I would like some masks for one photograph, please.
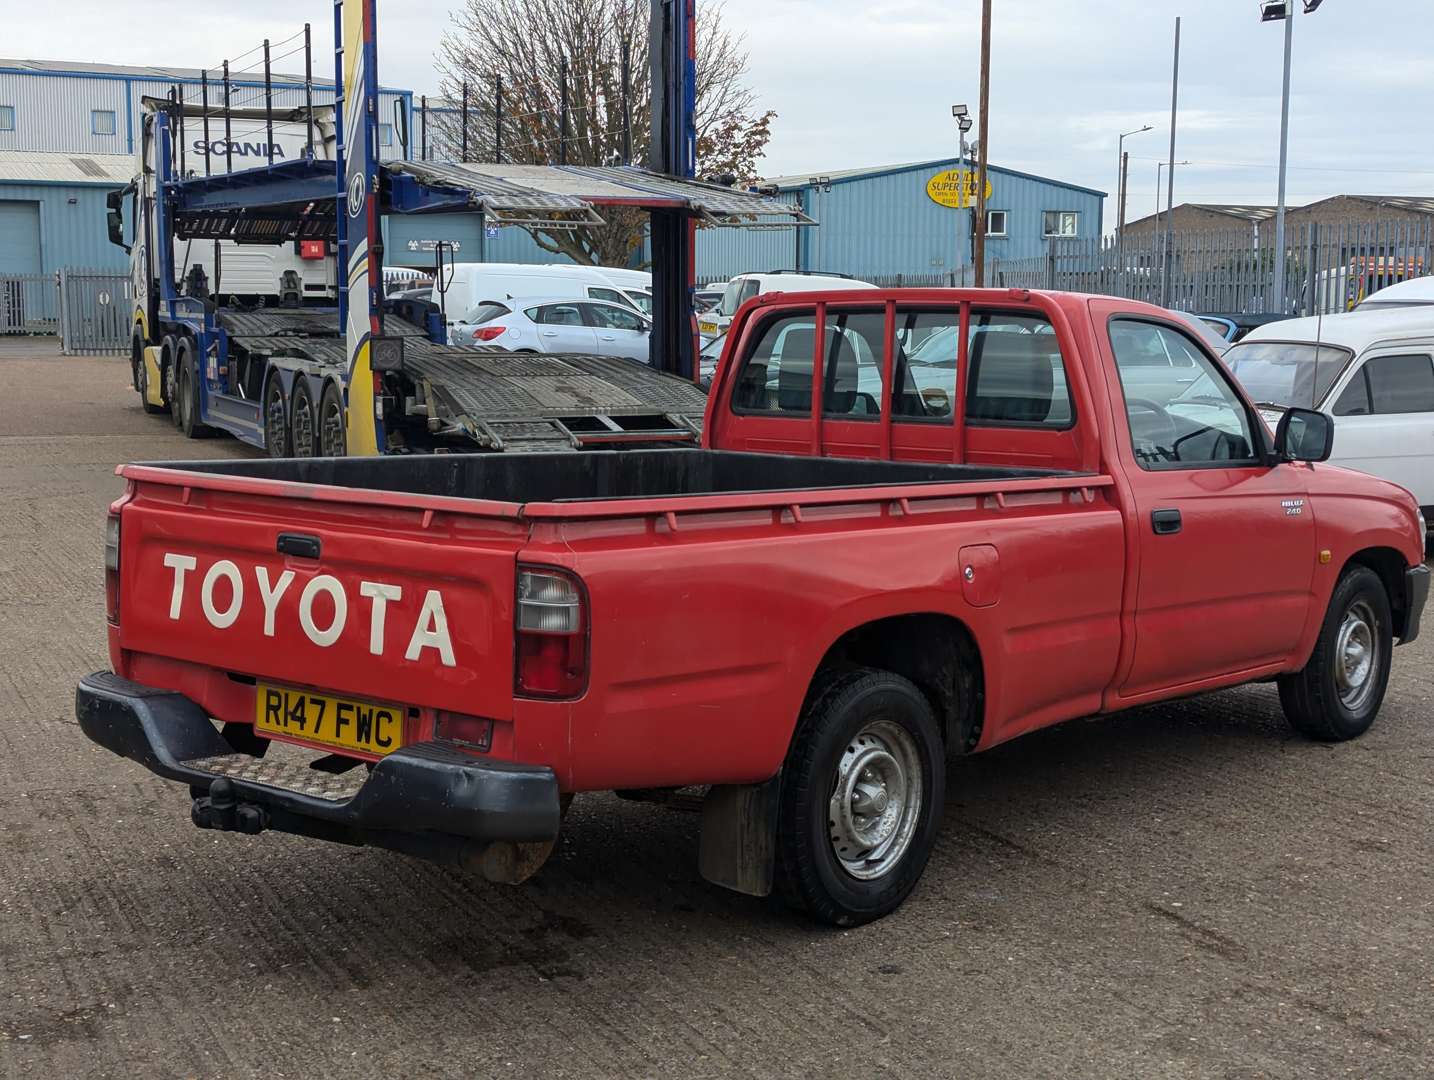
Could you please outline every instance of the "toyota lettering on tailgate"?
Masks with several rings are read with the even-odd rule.
[[[263,635],[274,638],[279,617],[295,618],[307,639],[317,647],[329,648],[339,640],[350,618],[350,598],[344,584],[331,574],[319,574],[308,580],[299,592],[296,603],[283,604],[297,575],[288,568],[272,579],[268,568],[259,564],[252,568],[253,593],[246,590],[246,580],[235,562],[223,558],[208,566],[200,580],[198,603],[207,622],[217,630],[232,628],[250,597],[256,595],[263,612]],[[443,666],[456,667],[443,597],[439,589],[427,589],[409,637],[403,659],[418,662],[428,648],[436,651]],[[359,605],[367,608],[370,654],[380,657],[385,656],[388,604],[403,599],[403,589],[400,585],[364,580],[358,586]],[[180,621],[199,564],[195,556],[170,552],[163,555],[163,564],[173,572],[168,618]],[[316,600],[327,595],[332,611],[323,627],[315,614]],[[217,587],[222,580],[228,587],[227,599]]]

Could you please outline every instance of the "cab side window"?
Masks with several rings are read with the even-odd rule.
[[[1343,416],[1434,412],[1434,363],[1426,354],[1398,354],[1372,357],[1357,371],[1335,404],[1334,415]]]
[[[1135,458],[1142,468],[1152,470],[1203,465],[1218,466],[1253,463],[1257,460],[1249,413],[1223,373],[1183,332],[1165,324],[1132,319],[1116,319],[1110,325],[1110,340],[1124,395]],[[1197,377],[1192,380],[1182,372],[1183,366],[1151,360],[1179,355],[1188,357]]]

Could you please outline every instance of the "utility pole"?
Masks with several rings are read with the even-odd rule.
[[[1285,29],[1283,81],[1275,241],[1274,291],[1279,314],[1287,310],[1285,291],[1286,287],[1286,183],[1293,31],[1295,12],[1294,0],[1287,0],[1285,7]]]
[[[979,114],[980,140],[977,186],[977,208],[973,257],[976,287],[985,287],[986,202],[987,164],[990,156],[989,115],[989,88],[992,0],[982,0],[982,29]]]
[[[1123,231],[1126,218],[1127,206],[1129,156],[1128,152],[1122,152],[1121,167],[1119,181],[1119,190],[1117,218],[1117,251],[1123,256]],[[1119,270],[1124,271],[1123,258]]]
[[[1170,281],[1173,253],[1173,194],[1178,107],[1178,91],[1181,19],[1177,16],[1175,22],[1175,29],[1169,157],[1167,206],[1166,240],[1162,274],[1161,306],[1168,306],[1170,298]]]

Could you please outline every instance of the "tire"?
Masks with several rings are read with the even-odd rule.
[[[155,405],[150,402],[148,396],[148,368],[143,356],[143,339],[139,339],[141,352],[139,362],[135,372],[135,388],[139,394],[143,411],[147,414],[154,415],[161,414],[165,411],[163,405]]]
[[[177,426],[186,438],[197,439],[208,437],[212,430],[200,422],[199,377],[194,344],[190,338],[181,338],[178,345],[176,363],[177,375],[175,404],[172,410],[177,420]]]
[[[177,371],[175,361],[178,344],[176,336],[167,334],[161,339],[159,364],[161,381],[160,394],[163,409],[169,412],[174,423],[178,427],[178,416],[174,406],[176,399],[176,387]]]
[[[301,374],[296,376],[290,398],[290,450],[293,457],[315,457],[318,452],[317,437],[317,412],[307,378]]]
[[[830,675],[812,697],[784,766],[777,845],[776,883],[783,898],[818,921],[840,926],[856,926],[889,914],[903,902],[921,877],[933,848],[944,802],[945,766],[941,732],[929,701],[911,681],[887,671],[859,669]]]
[[[1381,577],[1366,566],[1352,565],[1345,570],[1335,588],[1311,658],[1303,671],[1280,678],[1278,685],[1283,710],[1293,729],[1310,739],[1327,742],[1345,741],[1362,735],[1374,722],[1387,688],[1393,640],[1391,608]]]
[[[262,401],[266,453],[271,458],[283,458],[292,456],[290,436],[288,408],[283,389],[282,378],[274,371],[267,379]]]
[[[346,415],[342,395],[336,383],[330,382],[325,385],[318,415],[319,430],[318,453],[324,457],[339,457],[346,456],[347,447],[346,424]]]

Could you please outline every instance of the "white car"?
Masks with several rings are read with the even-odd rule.
[[[1224,360],[1273,427],[1289,405],[1316,409],[1334,417],[1334,447],[1331,462],[1387,479],[1411,491],[1428,517],[1434,507],[1434,307],[1423,306],[1398,309],[1372,310],[1288,320],[1257,328],[1225,354]],[[1193,398],[1201,392],[1198,382],[1188,393]]]
[[[746,301],[760,295],[776,292],[805,292],[876,289],[875,285],[846,276],[816,274],[798,271],[780,271],[768,273],[752,273],[735,276],[726,283],[722,297],[715,308],[699,315],[699,331],[704,341],[725,332],[738,308]]]
[[[551,264],[456,263],[444,269],[432,292],[431,301],[444,309],[451,339],[458,324],[474,325],[477,321],[477,309],[486,302],[497,301],[512,307],[527,304],[534,300],[554,298],[600,300],[627,306],[633,311],[644,313],[652,308],[650,295],[645,289],[631,288],[613,279],[614,270],[571,264]]]
[[[624,305],[602,301],[559,298],[510,302],[489,301],[479,306],[473,323],[458,323],[449,334],[452,344],[494,345],[511,352],[571,353],[620,357],[648,364],[650,324],[643,316]]]
[[[1356,306],[1355,310],[1361,312],[1402,308],[1434,306],[1434,276],[1423,276],[1409,279],[1392,284],[1373,292]]]

